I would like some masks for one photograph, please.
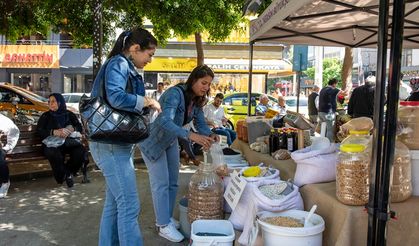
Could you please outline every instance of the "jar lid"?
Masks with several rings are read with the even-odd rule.
[[[350,130],[349,133],[351,135],[353,134],[356,135],[354,134],[359,135],[369,135],[369,131],[367,130]]]
[[[419,106],[419,101],[401,101],[400,104],[402,106]]]
[[[340,146],[340,150],[344,152],[357,153],[363,152],[365,150],[365,146],[360,144],[343,144]]]

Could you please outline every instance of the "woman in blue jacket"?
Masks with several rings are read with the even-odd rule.
[[[188,139],[201,145],[208,150],[214,140],[219,140],[217,135],[213,134],[206,123],[202,108],[206,103],[214,73],[208,66],[204,65],[195,68],[190,75],[186,83],[177,85],[170,88],[160,97],[159,101],[162,108],[162,112],[150,126],[150,136],[140,144],[142,155],[149,172],[149,176],[154,208],[156,217],[156,224],[159,230],[159,235],[173,242],[179,242],[183,240],[183,235],[177,230],[179,223],[172,218],[178,186],[179,161],[180,157],[179,155],[178,138]],[[194,133],[181,127],[187,124],[193,120],[199,133]]]
[[[96,142],[89,142],[90,151],[96,163],[101,169],[106,182],[106,197],[100,226],[99,245],[124,245],[128,246],[137,245],[143,245],[143,243],[138,221],[138,217],[140,210],[140,205],[136,182],[136,177],[132,157],[135,144],[108,144]],[[153,99],[145,97],[145,92],[143,78],[135,69],[142,68],[151,61],[156,49],[157,41],[147,30],[138,28],[123,32],[118,38],[106,62],[102,67],[95,80],[91,94],[93,98],[98,95],[104,80],[107,100],[112,107],[122,110],[140,113],[144,107],[150,107],[160,111],[159,103]],[[130,90],[126,91],[127,86]]]

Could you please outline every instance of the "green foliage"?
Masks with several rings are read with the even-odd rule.
[[[323,60],[323,74],[322,78],[323,80],[322,85],[324,86],[322,87],[327,86],[329,80],[333,78],[338,78],[339,82],[337,86],[338,87],[340,88],[342,84],[341,74],[343,62],[336,58],[327,58]],[[305,71],[304,72],[307,76],[309,78],[314,80],[315,74],[315,69],[314,67],[310,67]]]

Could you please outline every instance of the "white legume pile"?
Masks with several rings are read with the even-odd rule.
[[[263,219],[263,221],[273,225],[285,227],[304,227],[304,224],[302,223],[297,219],[290,217],[285,217],[280,216],[276,217],[268,217]]]
[[[280,194],[283,192],[286,187],[286,183],[276,183],[278,184],[273,184],[260,186],[258,187],[262,194],[269,198],[269,199],[274,200],[282,199],[282,198],[286,196]]]

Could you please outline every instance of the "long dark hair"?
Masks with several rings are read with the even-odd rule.
[[[195,67],[189,76],[185,84],[186,86],[186,91],[185,93],[186,97],[186,101],[189,105],[189,102],[193,100],[195,105],[201,107],[205,106],[205,105],[208,101],[207,97],[209,96],[210,90],[207,91],[206,95],[205,95],[201,97],[195,97],[195,95],[192,89],[193,85],[199,80],[197,79],[203,78],[207,76],[210,76],[213,80],[214,76],[214,73],[212,69],[206,65],[202,65]]]
[[[153,47],[158,45],[156,38],[148,31],[142,28],[136,27],[129,31],[125,31],[120,34],[113,47],[107,58],[110,58],[116,55],[120,54],[124,51],[128,50],[132,45],[139,44],[142,51]]]

